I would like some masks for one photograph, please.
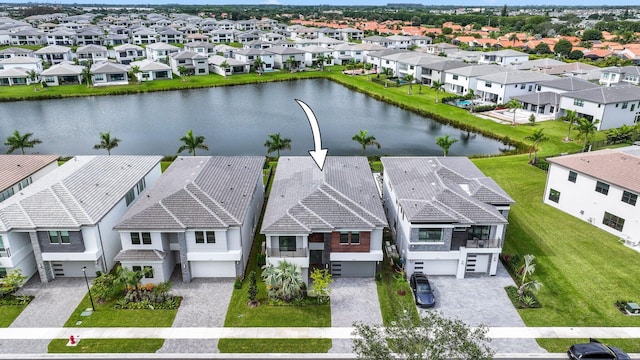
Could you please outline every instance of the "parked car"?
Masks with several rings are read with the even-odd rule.
[[[625,352],[618,348],[613,346],[609,346],[601,343],[595,339],[590,339],[590,343],[584,343],[572,345],[567,351],[569,358],[574,360],[589,359],[631,359]]]
[[[420,272],[414,272],[410,278],[410,286],[413,292],[415,300],[416,305],[420,307],[425,308],[433,307],[437,303],[431,287],[429,281],[427,277],[424,273]]]

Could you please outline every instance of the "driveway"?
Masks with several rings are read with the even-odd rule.
[[[515,284],[503,266],[499,263],[496,277],[483,274],[467,274],[465,279],[457,279],[452,276],[429,276],[437,301],[435,309],[445,316],[451,318],[456,318],[471,326],[485,325],[489,327],[526,327],[524,323],[508,297],[503,287]],[[533,339],[495,339],[491,344],[496,351],[504,353],[544,352]],[[424,314],[427,310],[419,309]]]
[[[177,327],[223,327],[233,288],[234,279],[205,279],[197,278],[188,283],[183,283],[179,271],[176,271],[172,279],[172,293],[183,297],[182,301],[172,326]],[[218,353],[218,340],[167,339],[161,349],[157,350],[160,353]]]
[[[31,295],[36,297],[13,322],[9,327],[62,327],[71,315],[87,292],[84,278],[60,278],[47,283],[42,283],[36,273],[18,293],[18,295]],[[0,340],[0,353],[47,353],[48,340]]]
[[[379,304],[375,280],[372,278],[335,278],[331,286],[331,318],[333,327],[351,327],[356,322],[374,325],[382,324],[382,317]],[[330,353],[350,353],[352,350],[352,342],[348,339],[333,339]]]

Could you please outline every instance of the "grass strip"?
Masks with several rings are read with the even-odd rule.
[[[54,339],[48,344],[48,353],[154,353],[161,348],[164,343],[164,339],[83,339],[74,346],[67,346],[68,339]]]
[[[20,314],[26,307],[28,305],[4,305],[0,307],[0,328],[5,328],[10,326],[11,324]]]
[[[536,339],[537,343],[543,348],[549,352],[558,353],[566,352],[571,345],[581,343],[588,343],[590,339],[584,338],[572,338],[574,339],[560,338],[548,339]],[[640,339],[598,339],[601,343],[618,347],[628,353],[640,353]]]
[[[219,339],[218,348],[221,353],[327,353],[332,345],[332,339]]]

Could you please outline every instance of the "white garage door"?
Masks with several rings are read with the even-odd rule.
[[[226,277],[236,278],[235,266],[235,262],[220,262],[198,261],[191,261],[190,264],[192,278],[203,278]]]
[[[375,262],[362,262],[332,262],[331,267],[333,276],[348,277],[373,277],[375,274]]]
[[[407,268],[407,274],[409,275],[415,272],[422,272],[428,275],[457,275],[458,260],[425,260],[423,261],[409,261]]]
[[[84,275],[82,268],[86,265],[87,277],[95,277],[95,266],[93,262],[83,262],[70,261],[66,262],[53,262],[51,263],[55,278],[66,277],[83,277]]]

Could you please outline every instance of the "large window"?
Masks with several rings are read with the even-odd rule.
[[[601,193],[605,195],[608,195],[609,188],[609,184],[604,183],[599,181],[597,181],[595,191]]]
[[[211,231],[205,231],[207,232],[201,231],[196,231],[195,233],[196,243],[199,244],[205,244],[203,243],[211,244],[215,244],[215,232]]]
[[[349,233],[347,232],[341,232],[340,235],[340,244],[348,244],[349,242]]]
[[[360,244],[360,233],[358,232],[341,232],[340,235],[340,244],[344,245],[353,244]]]
[[[51,244],[70,244],[70,240],[68,231],[50,231],[48,232],[50,243]]]
[[[577,177],[577,173],[573,171],[569,171],[568,180],[569,181],[575,183],[576,183]]]
[[[149,232],[144,232],[142,233],[130,233],[130,236],[132,245],[138,245],[142,244],[147,245],[151,245],[152,243],[151,236]]]
[[[577,106],[583,107],[584,105],[584,100],[582,99],[574,99],[574,105]]]
[[[476,239],[485,240],[489,239],[490,231],[490,226],[480,226],[474,225],[476,226],[471,226],[467,232],[468,236],[468,239],[473,240],[471,239]]]
[[[146,232],[144,232],[140,235],[142,235],[142,243],[145,245],[151,245],[152,242],[151,239],[150,233]]]
[[[623,193],[621,201],[629,204],[633,206],[635,206],[637,201],[638,195],[627,191],[623,191]]]
[[[144,190],[146,186],[145,180],[143,177],[137,184],[138,194],[139,194]]]
[[[550,200],[557,203],[559,202],[560,194],[560,192],[554,189],[550,189],[549,197],[549,201]]]
[[[296,236],[279,236],[279,249],[282,251],[295,251],[296,249]]]
[[[605,212],[603,219],[603,224],[608,226],[616,230],[621,231],[622,231],[624,224],[625,220],[622,218],[616,216],[607,212]]]
[[[418,241],[421,242],[442,242],[443,230],[444,229],[438,228],[422,228],[418,230]]]

